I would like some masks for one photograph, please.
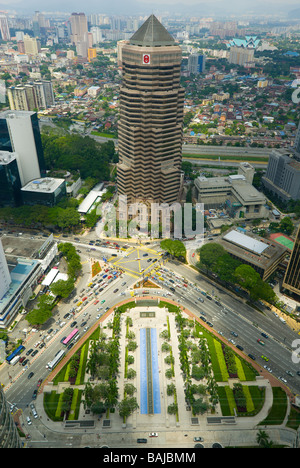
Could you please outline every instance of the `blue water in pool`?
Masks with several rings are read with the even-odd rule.
[[[147,388],[148,383],[147,380],[147,364],[146,341],[146,328],[140,329],[140,414],[148,414]],[[160,393],[159,382],[158,351],[157,346],[157,330],[153,328],[150,329],[151,341],[151,355],[153,396],[153,408],[154,414],[160,413],[161,411]]]

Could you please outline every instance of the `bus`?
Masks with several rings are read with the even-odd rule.
[[[12,365],[12,366],[19,362],[20,358],[20,357],[21,356],[17,355],[10,361],[10,365]]]
[[[63,345],[67,346],[78,336],[79,332],[80,331],[76,328],[62,341]]]
[[[53,360],[49,362],[46,366],[46,368],[52,370],[61,360],[64,356],[65,355],[65,351],[64,350],[60,350],[55,356]]]
[[[14,358],[18,355],[22,353],[21,352],[25,350],[25,347],[22,345],[21,345],[15,349],[6,359],[6,361],[10,364],[13,359]]]

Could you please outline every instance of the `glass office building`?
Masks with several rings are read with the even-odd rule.
[[[22,443],[20,438],[13,418],[10,412],[10,408],[7,402],[3,391],[0,386],[0,448],[22,448]]]
[[[35,112],[23,111],[2,111],[0,114],[0,150],[5,151],[14,152],[18,155],[17,160],[22,187],[34,179],[46,176],[46,168],[37,114]]]
[[[17,161],[17,157],[14,153],[10,153],[5,151],[0,151],[0,207],[9,206],[19,206],[21,203],[21,183]]]
[[[24,205],[43,205],[51,207],[55,206],[62,198],[66,197],[67,193],[66,188],[66,183],[64,179],[44,178],[41,179],[33,180],[21,189],[22,198]]]

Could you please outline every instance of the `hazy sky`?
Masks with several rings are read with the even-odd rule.
[[[93,12],[97,13],[120,14],[141,14],[162,13],[167,10],[172,13],[207,16],[214,14],[218,16],[233,14],[244,15],[251,12],[266,14],[282,12],[287,14],[291,9],[300,7],[299,0],[210,0],[106,0],[0,0],[0,9],[4,10],[6,9],[29,13],[36,11],[34,10],[47,11],[77,12],[82,11],[87,14]]]

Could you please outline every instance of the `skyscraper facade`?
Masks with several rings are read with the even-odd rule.
[[[280,149],[273,149],[270,154],[267,168],[265,176],[262,178],[262,182],[265,188],[269,190],[279,197],[282,201],[286,202],[292,199],[295,200],[300,200],[300,162],[293,158],[290,150]]]
[[[205,55],[197,54],[193,54],[188,57],[188,71],[193,74],[203,73],[205,70]]]
[[[286,272],[284,280],[282,286],[290,291],[295,294],[300,295],[300,226],[299,226],[295,241],[294,247],[290,257],[289,263]]]
[[[5,397],[3,390],[0,385],[0,449],[5,448],[22,448],[22,442],[18,433],[18,431],[13,418],[10,412],[10,407]]]
[[[300,121],[299,124],[296,135],[294,143],[294,147],[293,147],[297,154],[296,155],[297,159],[299,159],[300,157]]]
[[[0,150],[17,153],[17,159],[19,172],[22,186],[34,179],[40,178],[46,176],[46,169],[38,120],[36,112],[16,111],[4,111],[0,113]]]
[[[87,19],[84,13],[72,13],[71,18],[70,16],[71,30],[72,33],[71,38],[72,42],[76,45],[78,41],[83,41],[84,39],[84,34],[88,32],[88,28]]]
[[[19,173],[17,157],[18,159],[17,153],[12,153],[5,151],[0,151],[0,206],[19,206],[21,203],[21,182]]]
[[[120,113],[118,137],[119,141],[119,159],[117,177],[118,193],[126,196],[129,203],[141,201],[143,202],[172,203],[178,200],[181,184],[182,136],[184,90],[180,85],[180,72],[182,55],[181,50],[172,37],[155,16],[151,15],[131,38],[128,44],[124,44],[122,50],[122,70],[123,80],[120,90]]]
[[[10,41],[11,38],[10,33],[8,22],[6,15],[2,14],[0,16],[0,25],[1,39],[4,41]]]

